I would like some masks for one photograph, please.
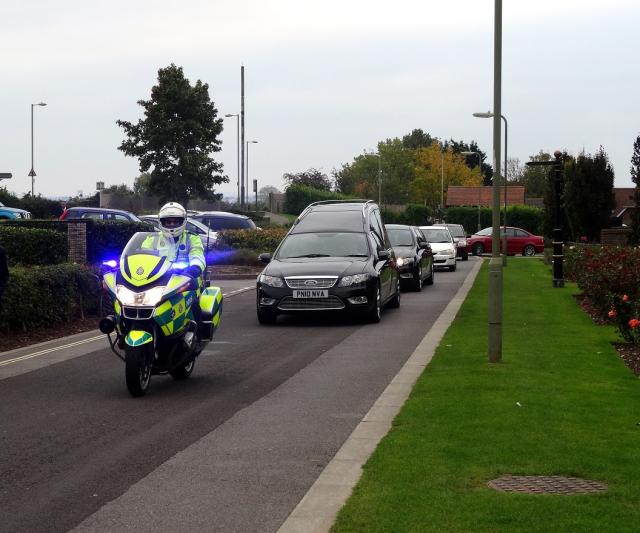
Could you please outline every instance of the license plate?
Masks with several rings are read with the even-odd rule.
[[[301,290],[293,290],[293,298],[328,298],[328,290],[314,289],[305,289]]]

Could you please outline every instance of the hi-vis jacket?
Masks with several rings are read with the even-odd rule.
[[[189,266],[199,266],[204,273],[206,268],[206,264],[202,242],[200,237],[196,234],[184,230],[182,234],[176,243],[177,253],[176,262],[183,263],[188,263]]]

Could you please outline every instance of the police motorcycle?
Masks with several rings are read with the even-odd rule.
[[[189,377],[193,371],[196,359],[213,336],[220,323],[223,299],[220,288],[207,286],[203,277],[195,279],[180,272],[189,265],[176,261],[177,250],[172,236],[161,231],[151,232],[138,232],[132,237],[122,252],[119,262],[113,260],[102,263],[110,269],[103,274],[103,287],[113,303],[113,314],[100,319],[99,330],[107,335],[111,349],[125,364],[125,374],[127,389],[133,397],[143,396],[147,392],[152,374],[169,374],[176,380],[183,380]]]

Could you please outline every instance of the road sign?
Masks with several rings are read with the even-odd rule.
[[[29,173],[28,176],[33,177],[37,176],[36,175],[36,173],[33,168],[32,168]]]
[[[0,180],[5,179],[10,179],[12,178],[12,174],[10,173],[0,173]]]

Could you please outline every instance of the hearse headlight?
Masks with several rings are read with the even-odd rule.
[[[345,276],[341,279],[338,285],[340,287],[346,287],[355,285],[364,284],[369,278],[369,274],[365,273],[364,274],[360,274]]]
[[[279,288],[283,287],[284,285],[282,278],[278,277],[261,274],[259,280],[262,284],[270,287]]]

